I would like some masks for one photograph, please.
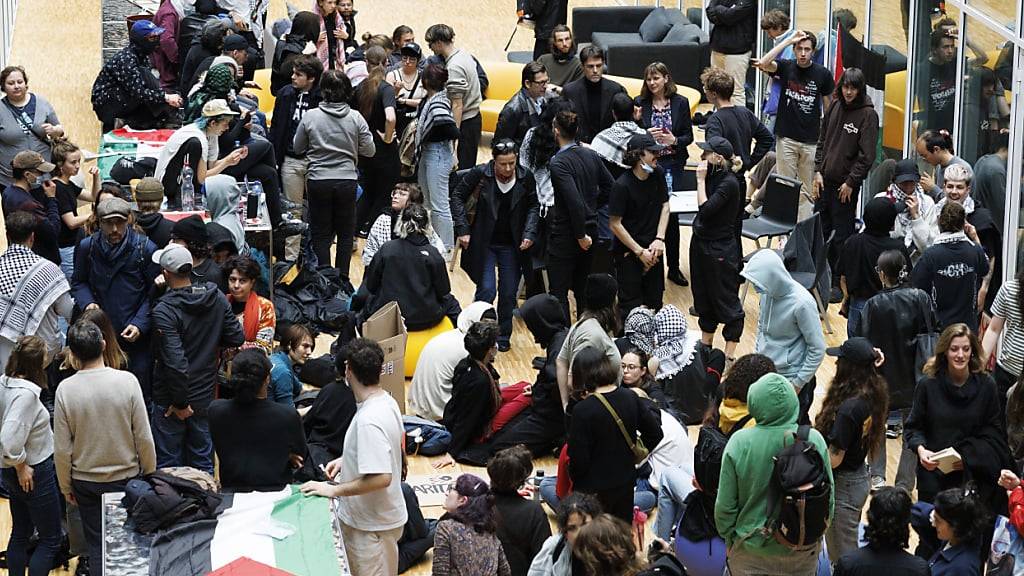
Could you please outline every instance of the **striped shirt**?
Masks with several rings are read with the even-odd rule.
[[[992,305],[993,315],[1006,319],[1002,333],[1002,342],[997,355],[997,363],[1011,374],[1020,374],[1024,368],[1024,318],[1019,302],[1020,283],[1015,278],[1002,285]]]

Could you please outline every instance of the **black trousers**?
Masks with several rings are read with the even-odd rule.
[[[799,412],[798,424],[803,425],[810,425],[809,411],[814,399],[814,393],[816,386],[816,377],[812,377],[801,389],[798,393],[798,398],[800,411]]]
[[[585,302],[584,297],[587,276],[591,273],[592,253],[597,245],[592,245],[589,251],[581,251],[570,257],[557,256],[549,252],[547,258],[547,265],[549,288],[549,293],[557,298],[563,307],[566,319],[571,319],[568,297],[569,290],[573,291],[577,312],[581,311],[584,307]]]
[[[262,184],[266,198],[271,224],[275,227],[280,224],[282,217],[280,205],[280,186],[273,145],[267,139],[254,137],[244,144],[248,149],[248,155],[236,165],[225,169],[224,173],[233,176],[238,182],[242,182],[246,177],[250,180],[258,180]],[[220,150],[223,155],[231,151]]]
[[[664,263],[660,260],[646,272],[640,259],[630,252],[622,253],[618,251],[614,254],[615,274],[618,285],[618,293],[619,307],[623,320],[631,310],[642,305],[654,310],[658,310],[662,307],[665,284],[665,272]]]
[[[176,154],[170,159],[161,182],[164,188],[164,192],[170,209],[180,209],[181,205],[180,189],[181,185],[181,173],[187,161],[193,172],[193,186],[195,191],[199,190],[200,184],[198,180],[198,167],[200,162],[205,160],[202,153],[202,145],[198,138],[190,138],[183,143]]]
[[[1005,430],[1006,406],[1008,401],[1007,394],[1008,390],[1018,381],[1018,377],[1009,371],[997,362],[992,375],[997,387],[997,396],[1000,401],[1000,414],[1003,419],[1004,428]]]
[[[834,273],[840,255],[846,240],[855,233],[855,221],[859,190],[854,192],[846,203],[840,202],[838,194],[842,182],[837,183],[826,181],[821,196],[816,204],[816,210],[820,215],[822,224],[823,234],[825,241],[834,231],[834,236],[828,252],[828,261],[832,272],[832,282],[834,286],[839,286],[839,276]]]
[[[134,101],[123,106],[112,104],[93,108],[102,125],[102,131],[106,133],[114,129],[116,121],[119,117],[129,126],[136,129],[153,129],[170,118],[173,108],[164,102],[157,104],[149,104]]]
[[[377,155],[371,158],[360,159],[362,194],[357,202],[356,209],[357,230],[368,232],[376,218],[389,204],[391,192],[398,180],[400,169],[400,165],[396,148],[392,146],[385,149],[378,149]]]
[[[90,559],[90,576],[102,576],[103,572],[102,537],[102,495],[106,493],[123,491],[129,479],[112,482],[101,483],[72,479],[72,491],[77,502],[80,512]]]
[[[460,136],[458,140],[457,161],[458,159],[458,170],[462,170],[472,168],[477,165],[477,154],[481,138],[482,124],[482,117],[478,114],[471,118],[463,118],[460,125]]]
[[[532,56],[534,61],[538,60],[540,56],[546,54],[550,51],[549,42],[549,35],[545,35],[545,37],[536,37]]]
[[[593,492],[593,494],[601,504],[602,508],[605,512],[614,516],[626,522],[628,524],[632,526],[634,499],[635,482],[623,486],[610,489]]]
[[[723,336],[726,341],[738,342],[743,332],[744,312],[738,294],[740,282],[739,269],[739,261],[736,257],[737,250],[733,239],[723,240],[705,240],[694,237],[691,241],[689,249],[689,258],[692,276],[690,288],[693,296],[694,306],[698,314],[698,323],[702,332],[714,333],[720,324],[724,324]]]
[[[356,219],[355,204],[357,181],[345,179],[329,179],[325,180],[308,180],[307,185],[312,243],[313,249],[321,266],[330,263],[330,251],[332,243],[337,240],[334,264],[343,279],[348,281]]]

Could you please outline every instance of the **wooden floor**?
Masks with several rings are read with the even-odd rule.
[[[30,89],[47,97],[53,104],[72,139],[87,149],[95,149],[99,136],[99,126],[89,104],[89,91],[100,64],[100,30],[99,1],[73,2],[69,0],[20,0],[11,61],[26,66],[30,79]],[[357,6],[360,31],[389,34],[400,22],[413,26],[420,41],[427,26],[442,21],[451,24],[456,32],[456,43],[467,47],[482,60],[504,60],[502,50],[514,26],[513,4],[506,0],[481,0],[470,4],[448,0],[374,0]],[[532,380],[531,359],[541,353],[522,323],[516,319],[511,352],[498,355],[497,368],[505,381]],[[875,2],[874,40],[898,47],[903,36],[897,4]],[[745,303],[746,318],[744,334],[738,352],[743,355],[753,349],[758,309],[758,297],[752,290]],[[462,270],[456,269],[452,277],[453,290],[464,305],[471,301],[474,287]],[[689,290],[668,283],[665,301],[686,311],[692,302]],[[825,21],[810,14],[810,8],[821,5],[811,0],[798,0],[798,5],[808,7],[796,24],[804,28],[819,29]],[[836,315],[833,305],[830,317],[835,333],[826,337],[829,346],[845,341],[845,320]],[[834,373],[834,363],[827,357],[818,372],[819,400]],[[529,32],[518,30],[509,50],[531,50],[534,42]],[[432,469],[430,459],[414,456],[410,463],[410,474],[429,474]],[[11,520],[4,502],[0,507],[0,541],[9,534]],[[897,443],[890,440],[888,467],[891,481],[896,468]],[[612,4],[611,0],[572,0],[569,7]],[[271,19],[283,16],[285,12],[284,0],[272,0]],[[408,573],[418,575],[430,573],[429,558]],[[540,459],[536,464],[553,474],[554,459]],[[354,281],[358,281],[363,271],[358,258],[353,260]],[[683,229],[684,259],[690,230]],[[428,517],[440,516],[440,510],[427,508],[425,512]],[[877,12],[881,9],[894,11],[883,19]],[[686,0],[685,6],[699,5],[698,0]],[[459,465],[456,470],[472,472],[472,468]],[[321,350],[329,340],[321,339]],[[482,146],[481,159],[488,155]],[[696,429],[691,427],[691,437],[695,437]]]

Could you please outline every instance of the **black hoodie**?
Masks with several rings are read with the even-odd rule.
[[[164,218],[163,214],[158,212],[154,213],[139,213],[136,220],[148,238],[159,248],[165,248],[170,241],[173,222]]]
[[[563,308],[557,299],[549,294],[540,294],[527,299],[519,309],[519,314],[537,343],[545,349],[546,355],[544,364],[538,371],[537,377],[532,389],[532,410],[543,418],[562,423],[563,410],[557,384],[557,358],[569,329],[569,324],[565,317]]]
[[[424,330],[436,326],[445,316],[447,295],[451,292],[448,274],[444,259],[422,234],[412,234],[407,237],[386,242],[375,255],[365,274],[364,283],[371,296],[366,313],[368,317],[389,302],[398,301],[408,331]]]
[[[226,298],[212,282],[188,287],[169,290],[154,306],[152,315],[155,337],[154,348],[155,352],[153,398],[157,405],[183,408],[190,405],[196,411],[204,411],[214,397],[214,386],[218,369],[221,349],[241,346],[245,341],[244,333]]]
[[[844,183],[857,192],[874,163],[876,155],[879,120],[871,102],[862,90],[853,103],[847,104],[841,93],[841,88],[837,88],[831,103],[822,120],[822,128],[819,132],[815,160],[815,171],[821,173],[825,182],[837,187]]]

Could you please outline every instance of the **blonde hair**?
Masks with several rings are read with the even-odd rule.
[[[971,169],[964,165],[959,163],[953,163],[946,167],[943,172],[944,180],[949,181],[964,182],[969,187],[973,178],[973,173]]]

